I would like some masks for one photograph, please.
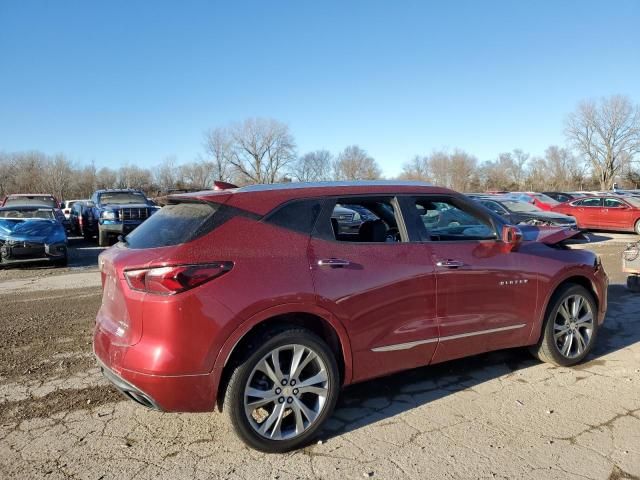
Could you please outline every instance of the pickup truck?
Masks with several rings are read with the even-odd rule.
[[[92,235],[97,235],[99,246],[108,246],[111,237],[128,234],[159,209],[141,191],[132,189],[107,189],[94,192],[89,203],[93,218],[99,221],[94,222]]]

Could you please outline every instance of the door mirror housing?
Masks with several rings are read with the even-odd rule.
[[[523,241],[523,235],[521,230],[517,226],[511,225],[504,225],[502,231],[502,240],[506,245],[510,246],[510,250],[516,250]]]

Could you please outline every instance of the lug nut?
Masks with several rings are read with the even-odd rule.
[[[287,403],[291,404],[293,402],[293,398],[292,397],[288,397],[287,399]]]
[[[293,390],[293,394],[295,395],[298,395],[299,390],[296,388]]]
[[[287,384],[287,380],[285,379],[284,378],[281,382],[282,386],[286,386]]]
[[[280,388],[276,388],[275,391],[276,395],[279,395],[281,393],[281,389]]]
[[[280,397],[278,400],[280,404],[281,402],[281,405],[284,401],[284,397]]]
[[[293,386],[297,383],[296,382],[295,380],[291,380],[290,383],[291,386]]]

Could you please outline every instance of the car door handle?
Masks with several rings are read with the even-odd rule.
[[[454,260],[441,260],[436,262],[436,266],[439,267],[453,269],[458,268],[464,266],[464,264],[462,261]]]
[[[321,259],[317,261],[318,266],[323,267],[344,267],[350,265],[350,262],[346,260],[335,258],[331,258],[327,259]]]

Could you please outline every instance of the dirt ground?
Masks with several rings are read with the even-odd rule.
[[[597,234],[587,247],[599,253],[610,277],[609,312],[595,349],[584,363],[574,368],[558,368],[536,362],[523,350],[502,351],[412,371],[350,387],[343,392],[337,410],[316,444],[286,455],[265,455],[248,449],[237,440],[220,414],[164,414],[144,409],[121,396],[102,379],[91,354],[91,330],[101,299],[96,259],[100,249],[75,239],[69,268],[30,267],[0,271],[0,478],[81,478],[85,479],[169,478],[254,478],[258,479],[329,478],[477,478],[640,479],[640,294],[632,294],[622,286],[626,278],[620,270],[620,251],[635,236]]]

